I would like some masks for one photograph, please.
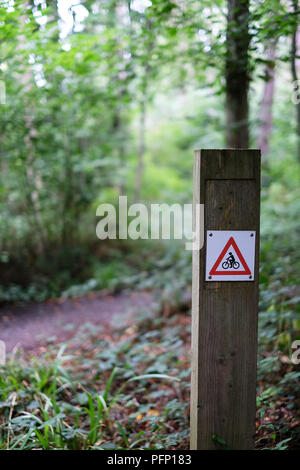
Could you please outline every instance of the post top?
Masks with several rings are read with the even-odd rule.
[[[194,155],[195,165],[199,167],[200,172],[204,171],[207,179],[260,179],[260,157],[261,153],[259,149],[201,149],[195,151]]]

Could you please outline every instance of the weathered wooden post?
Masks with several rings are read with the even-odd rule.
[[[260,150],[200,150],[195,152],[194,169],[194,203],[204,204],[204,245],[201,251],[193,251],[192,363],[191,405],[191,449],[253,449],[254,445],[256,402],[257,326],[258,302],[259,231],[260,197]]]

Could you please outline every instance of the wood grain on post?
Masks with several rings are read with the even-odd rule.
[[[195,152],[194,167],[194,203],[204,204],[204,245],[201,250],[193,252],[192,338],[191,428],[191,449],[216,449],[220,448],[239,449],[254,449],[256,401],[257,333],[258,293],[259,232],[260,196],[260,150],[237,150],[201,150]],[[256,230],[255,271],[255,280],[251,282],[205,282],[206,230]]]

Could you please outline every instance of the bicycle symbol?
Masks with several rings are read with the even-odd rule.
[[[237,261],[236,261],[234,256],[231,251],[230,253],[229,251],[229,255],[226,259],[222,264],[222,268],[225,269],[225,270],[230,268],[237,269],[240,267],[240,263]]]

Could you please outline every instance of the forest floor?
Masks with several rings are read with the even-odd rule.
[[[113,296],[94,292],[79,298],[50,300],[41,303],[7,306],[0,310],[0,339],[6,342],[8,357],[7,373],[0,376],[0,389],[2,393],[0,427],[7,431],[7,436],[0,443],[0,448],[63,449],[188,449],[189,445],[190,331],[190,317],[186,309],[173,312],[167,305],[159,303],[154,293],[144,292],[120,293]],[[256,449],[299,449],[300,444],[299,387],[297,383],[300,374],[283,361],[266,353],[266,357],[260,362],[258,373],[257,422]],[[60,431],[49,435],[48,428],[53,421]],[[215,444],[221,448],[228,448],[226,444],[219,441]],[[23,350],[24,354],[15,357],[18,350]],[[37,431],[35,426],[38,419],[39,425]],[[37,364],[35,357],[41,358]]]
[[[36,304],[25,304],[21,306],[8,306],[0,310],[0,338],[6,342],[8,355],[5,373],[0,374],[0,432],[0,449],[155,449],[172,448],[187,449],[189,438],[188,412],[190,372],[190,316],[185,313],[170,315],[170,309],[159,310],[156,294],[138,291],[111,296],[95,293],[75,299],[59,299]]]
[[[7,353],[11,353],[13,349],[21,349],[28,352],[44,352],[47,344],[65,341],[76,335],[79,327],[85,324],[100,325],[109,329],[115,323],[119,327],[129,322],[137,312],[151,304],[151,295],[145,292],[121,293],[113,296],[92,292],[86,296],[72,299],[50,299],[46,302],[34,303],[28,303],[21,305],[11,305],[4,307],[0,310],[0,339],[5,342]]]

